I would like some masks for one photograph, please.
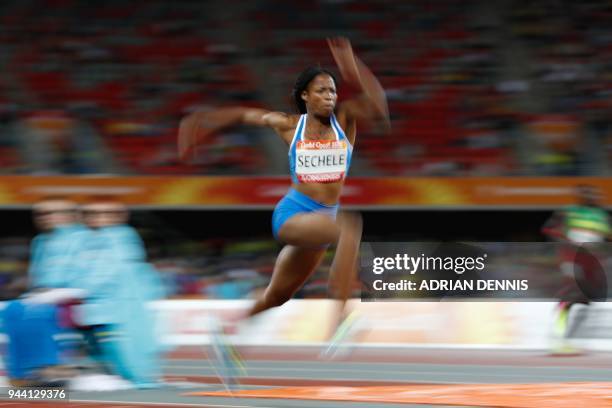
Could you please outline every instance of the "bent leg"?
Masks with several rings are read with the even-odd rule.
[[[334,258],[330,269],[329,284],[330,290],[334,298],[342,301],[346,301],[350,294],[352,284],[356,275],[357,265],[357,259],[361,240],[362,228],[362,220],[360,214],[350,213],[341,213],[338,218],[338,222],[340,225],[340,237],[338,241]]]
[[[337,221],[327,215],[314,213],[302,214],[297,215],[287,220],[279,232],[279,238],[292,246],[314,248],[320,248],[330,244],[338,244],[330,272],[329,281],[330,291],[333,297],[340,301],[340,310],[344,309],[344,305],[350,294],[352,285],[356,274],[357,260],[362,230],[362,220],[359,214],[343,212],[338,217]],[[313,271],[310,270],[297,287],[302,284]]]
[[[357,264],[362,232],[362,219],[360,215],[355,213],[341,213],[338,218],[341,231],[334,258],[331,266],[329,278],[329,290],[334,299],[339,301],[338,306],[339,310],[338,316],[341,321],[345,303],[351,294],[351,290],[357,274]]]
[[[290,299],[294,294],[312,274],[321,261],[325,252],[325,248],[304,248],[291,245],[286,245],[278,255],[271,280],[262,297],[257,300],[249,312],[249,316],[253,316],[261,312],[281,305]]]
[[[336,244],[340,236],[340,228],[334,219],[328,215],[317,213],[300,213],[288,219],[281,228],[278,234],[279,239],[286,244],[297,247],[318,248],[331,244]]]

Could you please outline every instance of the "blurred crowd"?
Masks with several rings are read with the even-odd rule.
[[[286,174],[285,146],[266,130],[235,128],[218,135],[202,150],[196,163],[188,165],[177,162],[175,135],[179,117],[194,109],[224,105],[247,105],[289,111],[289,93],[295,77],[305,66],[319,63],[334,68],[323,38],[345,34],[381,81],[389,99],[393,127],[390,135],[380,135],[368,128],[360,129],[353,175],[423,175],[464,176],[493,175],[609,175],[612,151],[611,102],[612,5],[608,1],[506,0],[498,2],[445,0],[428,2],[333,0],[259,1],[152,1],[88,3],[75,0],[2,1],[0,12],[0,166],[2,173],[33,174]],[[341,99],[355,92],[340,86]]]
[[[267,286],[279,248],[278,243],[263,236],[247,240],[223,239],[189,240],[184,237],[173,242],[160,242],[154,237],[147,243],[148,259],[158,272],[163,284],[163,293],[170,298],[244,299],[253,297]],[[12,299],[23,293],[28,285],[28,266],[30,262],[30,241],[25,237],[8,237],[0,240],[0,300]],[[330,252],[309,283],[295,296],[299,298],[327,297],[327,276],[333,253]]]
[[[258,227],[260,221],[257,214],[251,213],[247,216],[229,212],[213,215],[200,212],[182,215],[178,219],[159,217],[147,211],[137,211],[132,217],[131,223],[136,226],[146,245],[146,258],[159,273],[166,296],[172,298],[243,299],[256,297],[268,284],[280,245],[272,239],[265,227]],[[368,231],[364,238],[365,242],[438,242],[442,241],[507,242],[537,242],[546,239],[539,233],[542,223],[546,220],[545,214],[521,218],[515,214],[499,213],[496,218],[490,215],[484,223],[473,223],[477,216],[468,217],[464,224],[448,229],[450,220],[462,215],[448,216],[444,218],[443,214],[419,215],[427,221],[422,224],[408,221],[405,215],[391,214],[367,219]],[[13,299],[27,288],[27,271],[30,260],[30,238],[26,236],[6,236],[0,240],[0,296],[4,299]],[[558,282],[557,258],[534,249],[532,254],[507,254],[498,258],[510,265],[498,270],[499,275],[512,274],[504,268],[516,267],[517,259],[523,259],[528,268],[523,272],[540,282]],[[327,280],[333,253],[331,248],[314,275],[295,296],[299,298],[326,298],[328,294]],[[242,231],[239,236],[225,226],[237,221],[239,225],[249,218],[252,226],[247,238]],[[432,225],[434,217],[441,225],[437,231]],[[259,218],[267,225],[267,214],[260,214]],[[355,287],[355,296],[359,297],[359,287]],[[497,225],[496,229],[490,230],[490,225]],[[380,224],[381,228],[376,228],[374,223]]]

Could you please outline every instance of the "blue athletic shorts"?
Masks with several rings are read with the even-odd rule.
[[[335,205],[331,206],[320,203],[292,188],[291,188],[287,194],[279,201],[273,213],[272,220],[272,228],[275,239],[279,239],[278,234],[281,228],[288,219],[297,214],[304,213],[309,213],[316,212],[328,215],[335,220],[339,205]]]

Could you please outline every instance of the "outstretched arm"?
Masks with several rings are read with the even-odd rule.
[[[207,111],[197,111],[183,118],[180,123],[178,135],[178,144],[179,158],[186,161],[192,157],[195,147],[205,142],[210,135],[225,128],[235,125],[250,125],[255,126],[270,127],[276,131],[282,137],[291,126],[291,117],[285,113],[279,112],[274,112],[262,109],[238,107],[234,107]]]
[[[353,52],[352,47],[348,39],[344,38],[336,38],[327,40],[333,56],[344,80],[361,91],[361,94],[356,98],[344,102],[340,107],[350,118],[359,119],[378,120],[382,122],[386,129],[390,128],[389,112],[385,92],[378,80],[363,62],[356,57]]]

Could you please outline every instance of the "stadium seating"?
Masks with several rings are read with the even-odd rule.
[[[275,0],[236,2],[229,9],[224,2],[168,2],[154,0],[136,5],[111,0],[98,8],[72,0],[37,0],[29,2],[6,1],[0,7],[0,61],[7,75],[0,87],[0,100],[17,104],[11,118],[15,123],[39,109],[61,110],[95,129],[88,137],[97,137],[115,156],[113,172],[129,174],[280,174],[282,167],[271,165],[269,146],[256,136],[245,145],[229,146],[219,137],[209,149],[224,153],[195,165],[180,164],[171,153],[179,117],[199,106],[258,104],[287,111],[288,94],[295,76],[308,64],[334,65],[324,40],[327,35],[348,35],[359,54],[379,77],[388,94],[393,123],[391,134],[382,137],[366,127],[359,130],[360,164],[353,175],[538,175],[587,175],[608,170],[609,155],[598,155],[593,141],[609,141],[610,115],[593,115],[611,108],[603,60],[611,54],[609,16],[610,10],[605,1],[591,0],[572,5],[572,12],[546,9],[541,3],[518,2],[496,9],[483,0],[423,2],[296,1],[289,4]],[[581,136],[576,149],[581,155],[569,165],[541,167],[541,155],[522,154],[538,143],[529,126],[529,115],[573,113]],[[7,145],[0,153],[4,172],[32,173],[39,171],[27,157],[12,158],[14,151]],[[139,123],[138,129],[116,133],[108,123]],[[341,87],[341,97],[355,92]],[[93,150],[84,153],[91,155],[101,154]],[[61,167],[54,172],[71,172]],[[524,138],[520,149],[517,139]]]

